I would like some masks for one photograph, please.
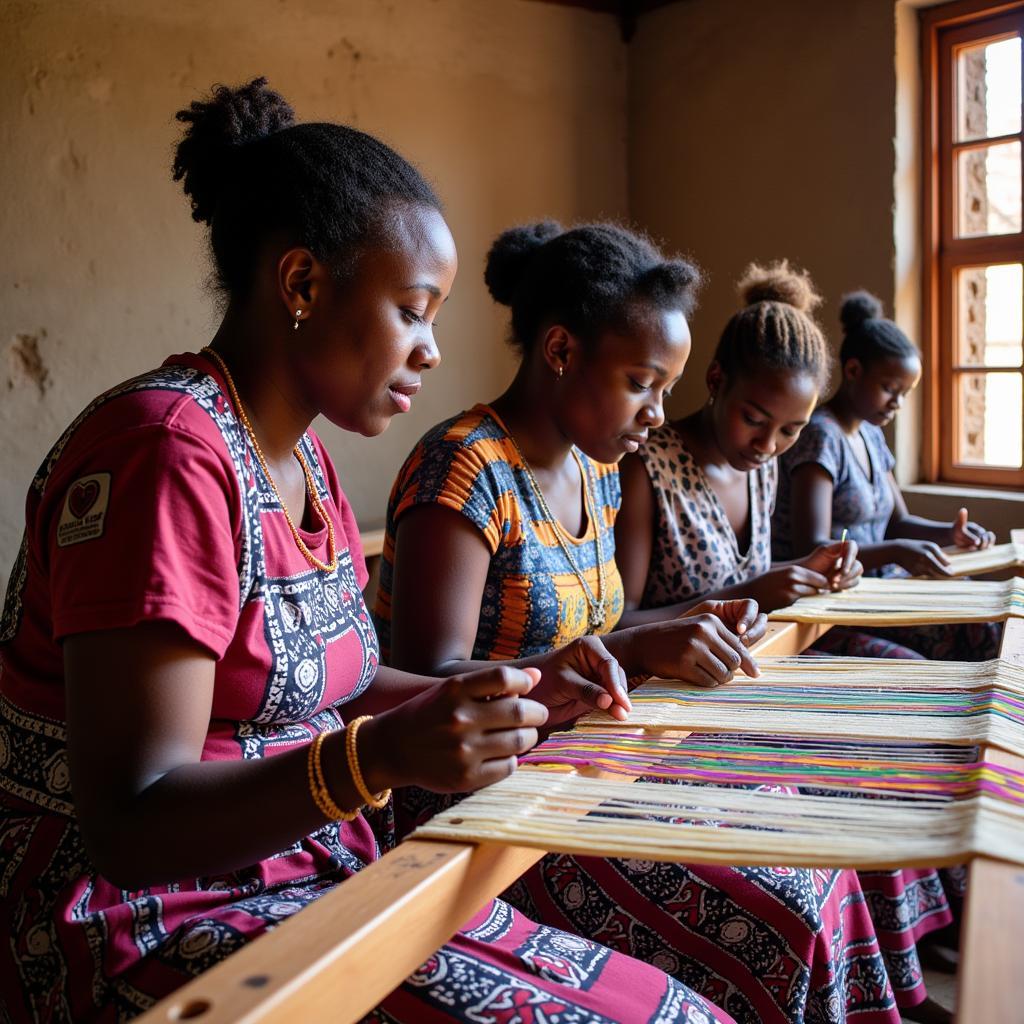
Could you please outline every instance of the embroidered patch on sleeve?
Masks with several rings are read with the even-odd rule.
[[[105,517],[109,501],[111,476],[108,471],[83,477],[73,483],[68,490],[57,530],[57,547],[65,547],[102,536]]]

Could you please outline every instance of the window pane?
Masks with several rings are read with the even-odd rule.
[[[1022,365],[1022,305],[1024,301],[1024,269],[1021,264],[1004,264],[960,269],[957,273],[956,345],[957,351],[956,361],[961,365],[992,367],[1018,367]]]
[[[960,49],[957,54],[957,141],[967,141],[1021,132],[1021,40],[1019,36],[993,42],[977,44]]]
[[[957,375],[957,430],[955,460],[958,464],[1005,468],[1020,468],[1022,464],[1022,376],[1018,373],[962,373]]]
[[[1021,145],[1018,141],[958,152],[957,158],[958,206],[958,238],[1021,232]]]

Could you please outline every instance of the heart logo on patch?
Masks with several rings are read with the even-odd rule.
[[[81,481],[75,483],[70,492],[68,500],[68,506],[75,517],[81,519],[93,508],[100,494],[100,484],[94,479],[85,482]]]

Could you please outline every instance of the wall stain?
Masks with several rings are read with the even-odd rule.
[[[7,386],[9,391],[24,383],[34,384],[38,390],[43,397],[52,384],[51,376],[39,348],[39,342],[47,336],[46,328],[41,328],[36,334],[22,333],[16,334],[8,349],[8,367]]]

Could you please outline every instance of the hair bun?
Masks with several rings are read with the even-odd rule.
[[[786,303],[805,313],[809,313],[823,301],[815,290],[808,273],[790,267],[788,260],[784,259],[764,266],[753,262],[747,267],[738,283],[738,287],[744,307],[765,301]]]
[[[245,144],[263,139],[296,123],[294,111],[281,95],[267,87],[267,80],[261,76],[240,87],[214,86],[209,100],[192,102],[189,107],[178,112],[175,118],[188,126],[177,148],[173,166],[173,180],[183,180],[184,191],[191,201],[193,219],[209,224],[212,220],[228,164],[234,151]]]
[[[660,302],[664,301],[671,297],[681,300],[682,311],[687,317],[691,315],[696,305],[697,292],[703,282],[701,271],[695,264],[683,259],[673,259],[659,263],[645,271],[639,278],[638,287],[642,293]]]
[[[855,330],[867,319],[881,319],[885,311],[882,302],[867,290],[860,290],[844,295],[841,302],[840,319],[844,333],[848,334]]]
[[[518,285],[533,257],[544,244],[563,233],[563,227],[553,219],[508,229],[498,236],[487,255],[484,280],[494,300],[504,305],[511,305]]]

